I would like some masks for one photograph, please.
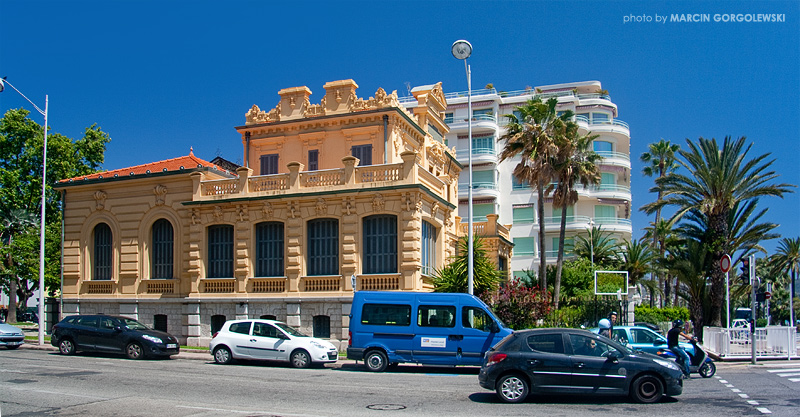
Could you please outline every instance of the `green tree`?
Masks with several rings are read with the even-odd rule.
[[[684,244],[675,248],[678,253],[674,253],[669,262],[669,270],[687,290],[682,296],[688,300],[690,316],[693,326],[698,333],[698,338],[702,341],[702,327],[707,324],[706,318],[712,306],[707,293],[708,289],[706,278],[706,274],[712,261],[712,254],[704,243],[689,239]]]
[[[28,260],[24,255],[28,251],[25,243],[31,239],[24,239],[29,236],[38,223],[38,218],[33,214],[22,209],[0,210],[0,240],[3,244],[0,254],[4,262],[0,264],[0,276],[9,296],[9,305],[8,322],[17,322],[16,312],[18,305],[18,298],[22,298],[22,305],[27,305],[27,297],[18,297],[20,285],[20,273],[24,271],[22,262]]]
[[[543,103],[538,95],[523,105],[515,108],[516,114],[508,114],[504,116],[508,119],[505,134],[497,140],[506,142],[500,154],[500,161],[518,157],[521,159],[513,170],[514,177],[521,182],[529,184],[537,190],[537,213],[539,230],[538,237],[540,259],[538,276],[542,287],[546,287],[546,260],[544,210],[544,197],[547,186],[554,176],[552,167],[550,163],[557,150],[553,137],[554,121],[559,120],[564,123],[574,115],[570,110],[557,117],[556,107],[558,100],[554,97]]]
[[[788,297],[795,299],[796,295],[795,288],[795,283],[797,276],[800,271],[800,237],[796,238],[783,238],[780,242],[776,253],[769,258],[769,266],[771,271],[770,275],[777,276],[785,276],[789,278],[789,283],[788,287],[789,291]],[[794,317],[789,317],[790,322],[794,323]]]
[[[459,248],[458,253],[447,266],[435,272],[433,283],[435,292],[445,292],[468,293],[468,244],[466,236],[459,239]],[[473,241],[473,273],[474,295],[485,300],[491,293],[497,289],[503,274],[488,257],[483,247],[483,239],[476,235]]]
[[[664,199],[643,206],[646,213],[650,214],[663,207],[670,206],[677,208],[671,219],[679,219],[692,210],[697,211],[706,216],[710,234],[707,244],[714,260],[731,251],[727,241],[730,229],[729,216],[737,202],[743,202],[763,196],[782,196],[795,186],[785,183],[773,184],[778,174],[769,169],[775,160],[767,160],[769,154],[758,155],[751,159],[747,157],[752,145],[745,147],[745,138],[733,139],[727,136],[720,147],[716,139],[699,138],[697,143],[687,140],[688,150],[681,150],[678,162],[687,171],[687,175],[672,173],[656,179],[656,186],[650,191],[662,193]],[[707,323],[714,326],[721,326],[721,310],[725,296],[724,285],[724,274],[721,270],[718,262],[711,262],[709,267],[711,310]]]
[[[586,236],[577,234],[574,246],[574,252],[577,256],[590,260],[593,264],[612,269],[616,268],[619,263],[619,245],[615,240],[612,233],[604,231],[600,225],[587,230]]]
[[[555,122],[555,141],[558,150],[553,163],[553,171],[557,182],[553,195],[553,206],[561,208],[561,212],[554,291],[554,307],[558,310],[565,240],[567,213],[567,208],[578,202],[579,195],[575,185],[580,184],[584,187],[599,184],[600,180],[600,172],[598,164],[603,158],[592,150],[592,142],[598,135],[579,135],[578,130],[578,125],[570,121],[563,123],[560,119]]]
[[[653,270],[656,255],[653,251],[648,243],[643,239],[627,241],[624,241],[623,249],[619,252],[622,263],[622,269],[628,272],[630,285],[634,286],[638,284],[644,276]]]
[[[29,112],[23,109],[11,109],[6,112],[0,122],[0,212],[8,214],[15,210],[22,210],[28,213],[39,213],[41,209],[43,150],[43,130],[40,125],[28,118]],[[47,165],[47,177],[45,184],[46,225],[45,230],[45,280],[48,292],[52,293],[57,287],[52,285],[59,282],[60,258],[60,238],[61,206],[59,194],[50,186],[59,180],[97,172],[102,166],[106,144],[110,141],[109,136],[95,125],[85,129],[83,138],[75,140],[54,132],[48,132]],[[3,286],[9,288],[11,277],[16,277],[19,284],[18,292],[31,293],[38,288],[39,235],[21,229],[10,234],[19,242],[32,242],[30,249],[13,255],[14,263],[9,269],[7,261],[3,276]],[[28,265],[36,265],[34,274],[30,274]]]

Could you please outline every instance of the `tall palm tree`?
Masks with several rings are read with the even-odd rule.
[[[687,175],[672,173],[656,179],[656,186],[650,191],[662,193],[663,199],[643,206],[646,213],[650,214],[665,206],[677,207],[673,220],[681,218],[691,211],[698,211],[706,217],[710,236],[708,244],[713,259],[719,259],[726,253],[730,253],[730,246],[727,240],[730,230],[729,215],[735,204],[763,196],[779,196],[792,191],[793,184],[773,184],[779,174],[769,169],[775,160],[767,160],[769,153],[749,159],[748,154],[752,145],[745,146],[745,138],[733,139],[727,136],[720,147],[716,139],[707,139],[700,137],[697,143],[687,140],[688,150],[681,150],[679,164],[688,171]],[[721,310],[724,299],[724,275],[718,262],[711,262],[709,267],[711,308],[708,323],[714,326],[721,325]]]
[[[682,245],[677,245],[672,248],[675,252],[668,263],[669,271],[677,277],[679,282],[683,284],[688,292],[684,295],[689,301],[690,318],[694,328],[699,333],[698,338],[702,341],[702,328],[707,323],[706,319],[710,304],[707,296],[708,288],[706,280],[706,272],[710,263],[712,258],[707,246],[701,242],[688,238]]]
[[[800,237],[796,238],[783,238],[780,242],[776,253],[770,257],[769,264],[774,276],[786,274],[790,275],[791,282],[790,285],[790,296],[792,300],[795,298],[795,281],[800,270]],[[795,319],[793,309],[790,312],[790,323],[795,324]]]
[[[5,263],[0,271],[5,275],[9,282],[9,310],[7,318],[7,322],[16,322],[18,279],[19,279],[15,271],[14,264],[11,253],[11,248],[13,245],[14,236],[25,231],[28,227],[35,227],[38,223],[38,217],[35,215],[23,209],[2,209],[0,212],[0,240],[5,246],[8,251]]]
[[[519,115],[513,114],[504,115],[509,121],[506,127],[506,133],[497,140],[506,142],[500,154],[501,161],[520,156],[520,161],[513,170],[513,174],[519,181],[536,187],[537,193],[537,212],[539,231],[539,254],[540,258],[539,275],[540,285],[546,289],[546,260],[544,210],[544,201],[545,189],[553,177],[552,168],[550,164],[552,156],[556,154],[557,149],[553,140],[553,122],[558,119],[564,122],[572,117],[572,112],[568,111],[558,117],[556,110],[557,98],[552,98],[543,103],[540,97],[535,97],[523,105],[515,108]]]
[[[679,144],[672,144],[662,138],[659,142],[648,144],[648,152],[644,152],[639,159],[646,164],[642,171],[645,176],[652,177],[661,178],[676,171],[680,166],[676,160],[676,155],[680,148]],[[663,240],[662,230],[658,228],[654,228],[652,235],[653,247],[657,249],[661,258],[664,258],[666,251],[666,245]],[[664,277],[663,271],[657,271],[657,275],[660,287],[667,289],[666,285],[670,285],[667,281],[671,281],[671,277],[668,279]],[[655,225],[659,225],[661,221],[661,207],[656,209],[654,223]],[[663,193],[659,191],[657,197],[656,202],[661,202],[663,199]]]
[[[558,152],[553,162],[553,169],[557,183],[553,195],[553,206],[561,208],[559,240],[554,288],[554,308],[558,309],[563,261],[567,213],[566,208],[578,202],[579,195],[575,187],[579,183],[585,187],[598,184],[600,180],[600,173],[598,165],[602,157],[593,151],[592,144],[597,135],[579,135],[578,130],[578,125],[571,121],[564,123],[557,119],[556,124],[556,143],[558,147]]]
[[[673,222],[662,219],[657,222],[651,223],[651,226],[645,227],[645,237],[653,240],[656,246],[655,250],[657,251],[656,268],[652,271],[656,273],[659,291],[661,295],[660,304],[663,308],[665,304],[669,304],[670,288],[673,276],[668,269],[657,267],[666,263],[668,255],[668,248],[679,243],[678,238],[673,230]],[[679,281],[675,280],[675,286],[679,286]],[[675,292],[676,301],[677,303],[677,292]]]

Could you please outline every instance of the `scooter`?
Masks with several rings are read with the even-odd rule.
[[[701,347],[697,344],[697,340],[693,338],[690,342],[694,348],[694,353],[686,352],[690,359],[690,365],[689,367],[690,373],[697,373],[704,378],[711,378],[716,372],[716,366],[713,361]],[[678,359],[672,351],[666,348],[658,350],[657,355],[662,357],[678,361]]]

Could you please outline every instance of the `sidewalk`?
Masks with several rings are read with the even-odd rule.
[[[213,361],[213,358],[208,350],[182,349],[179,354],[171,356],[172,358],[181,359],[198,360]],[[39,345],[37,341],[26,340],[24,344],[19,348],[23,349],[42,350],[57,352],[58,349],[47,342],[43,345]]]

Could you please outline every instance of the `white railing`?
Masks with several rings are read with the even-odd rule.
[[[716,327],[704,327],[703,331],[704,347],[723,358],[748,358],[752,356],[751,335],[749,329],[735,328],[731,329]],[[797,356],[797,336],[795,327],[774,326],[755,329],[755,345],[757,358],[791,358]]]

